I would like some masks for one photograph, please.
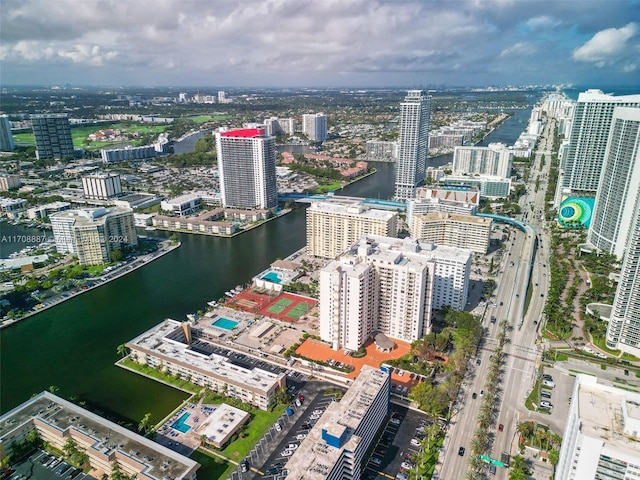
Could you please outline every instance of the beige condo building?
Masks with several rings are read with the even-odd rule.
[[[387,237],[396,237],[398,232],[398,213],[368,208],[362,202],[345,199],[332,200],[334,201],[314,202],[306,211],[307,245],[307,253],[314,256],[325,258],[335,258],[347,250],[364,235],[372,234]]]
[[[419,239],[428,243],[468,249],[475,253],[484,254],[488,251],[491,231],[492,219],[474,216],[440,212],[431,213],[414,215],[410,227],[411,237]]]

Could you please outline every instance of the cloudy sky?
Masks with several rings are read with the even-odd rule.
[[[0,0],[0,83],[4,85],[31,84],[225,86],[349,86],[484,85],[568,83],[579,85],[640,85],[640,0],[565,0],[543,1],[511,0],[54,0]]]

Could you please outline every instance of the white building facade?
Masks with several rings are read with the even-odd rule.
[[[488,147],[470,146],[461,146],[455,147],[453,162],[453,171],[457,174],[475,174],[496,176],[506,178],[510,177],[512,168],[513,154],[506,144],[498,143],[491,143]]]
[[[409,342],[415,341],[431,331],[431,315],[433,310],[449,305],[458,310],[464,307],[468,292],[468,283],[471,259],[471,251],[421,243],[410,238],[401,239],[369,235],[363,237],[348,251],[324,267],[320,272],[320,337],[335,349],[345,348],[357,351],[376,330],[390,337]]]
[[[93,199],[106,200],[117,197],[122,196],[123,194],[120,175],[113,173],[97,173],[95,174],[87,175],[82,177],[82,184],[84,197],[87,199]]]
[[[216,139],[221,193],[223,206],[227,208],[262,209],[268,209],[277,207],[277,187],[275,137],[265,135],[264,129],[256,128],[230,131],[216,133]]]
[[[578,373],[574,386],[571,403],[566,422],[559,459],[556,469],[555,480],[631,480],[640,478],[640,394],[605,384],[595,376]]]
[[[327,139],[327,116],[322,113],[317,113],[315,114],[304,114],[302,118],[302,132],[312,141],[319,142]]]
[[[400,106],[400,118],[398,148],[398,156],[396,172],[395,199],[405,201],[415,197],[415,190],[425,180],[428,151],[430,114],[431,104],[431,97],[420,90],[410,90]]]
[[[575,109],[567,150],[560,163],[560,173],[556,195],[556,204],[560,203],[559,199],[564,195],[573,192],[596,192],[604,160],[605,151],[614,109],[618,107],[632,107],[637,108],[640,104],[640,95],[615,96],[606,94],[599,90],[589,90],[579,94]]]
[[[489,246],[492,219],[475,216],[438,212],[423,214],[413,215],[410,230],[411,237],[433,244],[449,246],[467,249],[479,254],[486,254]]]
[[[640,193],[640,108],[616,107],[614,111],[600,180],[596,196],[594,210],[588,234],[588,243],[601,251],[616,255],[619,260],[623,258],[626,241],[633,223],[634,209],[629,207],[638,204]]]

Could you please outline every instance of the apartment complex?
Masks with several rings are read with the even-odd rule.
[[[289,480],[339,480],[360,478],[364,465],[365,455],[371,446],[375,436],[388,415],[391,378],[390,373],[384,369],[377,369],[365,365],[358,376],[340,401],[331,403],[296,451],[287,463],[288,472],[285,478]]]
[[[454,148],[453,167],[453,172],[457,174],[486,175],[496,176],[506,178],[510,177],[512,168],[513,155],[506,144],[498,143],[491,143],[488,147],[470,146],[458,146]]]
[[[594,376],[579,373],[575,380],[571,403],[564,431],[559,459],[556,469],[555,480],[615,480],[640,478],[640,394],[606,384]]]
[[[51,393],[44,391],[11,410],[0,417],[0,460],[11,454],[13,446],[26,440],[31,432],[36,431],[43,440],[59,451],[64,451],[66,443],[72,440],[77,448],[87,454],[91,467],[110,476],[116,463],[122,473],[143,480],[163,480],[169,478],[180,480],[195,480],[200,464],[164,446],[105,419]]]
[[[168,319],[138,336],[126,344],[131,351],[131,357],[139,363],[159,368],[174,375],[184,378],[188,376],[191,382],[216,391],[224,391],[225,395],[239,399],[266,411],[274,403],[277,389],[286,387],[286,375],[273,373],[256,367],[249,369],[232,363],[227,357],[215,354],[193,344],[194,338],[206,343],[208,338],[218,337],[220,332],[211,327],[199,326],[195,327],[185,322],[181,324],[174,320]]]
[[[57,251],[61,253],[71,253],[77,255],[80,265],[98,265],[110,261],[110,253],[115,250],[121,250],[126,247],[138,245],[132,209],[117,207],[68,210],[51,214],[50,218]]]
[[[364,235],[371,234],[387,237],[396,237],[398,232],[398,215],[394,212],[368,208],[361,201],[346,200],[314,202],[306,209],[306,221],[307,253],[322,258],[335,258],[344,252]]]
[[[420,90],[410,90],[400,106],[400,118],[396,175],[395,196],[397,200],[405,201],[415,197],[415,190],[425,179],[428,150],[428,145],[431,99],[432,98]]]
[[[421,187],[416,190],[416,198],[407,201],[407,224],[411,225],[413,220],[414,215],[439,212],[446,213],[451,213],[463,215],[475,215],[477,211],[480,198],[480,194],[478,190],[469,188],[435,188]]]
[[[157,149],[152,145],[147,146],[133,147],[129,147],[113,149],[101,149],[101,156],[104,163],[112,163],[135,160],[142,160],[152,158],[154,158],[158,153]]]
[[[366,142],[366,155],[368,161],[381,161],[396,162],[398,155],[398,143],[391,141],[377,141],[371,140]]]
[[[560,160],[560,173],[556,195],[556,202],[558,206],[562,196],[572,192],[597,192],[598,185],[604,161],[607,142],[613,116],[613,112],[616,107],[640,107],[640,95],[615,96],[606,94],[599,90],[589,90],[579,94],[575,109],[568,145]]]
[[[436,212],[423,214],[413,215],[410,225],[410,236],[428,243],[468,249],[475,253],[486,254],[489,246],[492,220],[488,218],[450,213]]]
[[[600,180],[597,191],[594,210],[588,234],[588,243],[599,250],[616,255],[619,260],[623,258],[627,237],[633,225],[634,210],[633,206],[639,204],[640,188],[640,108],[616,107],[614,110]]]
[[[231,208],[264,209],[276,208],[277,204],[276,163],[275,136],[265,136],[264,129],[257,128],[222,132],[216,133],[217,153],[219,168],[220,186],[223,206]]]
[[[119,174],[111,173],[96,173],[88,175],[82,177],[82,184],[84,197],[87,199],[92,199],[107,200],[112,198],[116,198],[123,195],[120,176]]]
[[[630,221],[630,226],[626,241],[624,258],[607,330],[606,344],[608,348],[621,350],[636,356],[640,356],[640,196],[636,192],[635,204],[625,207],[634,211]],[[640,188],[636,183],[635,188]]]
[[[320,337],[335,349],[344,348],[357,351],[375,332],[380,332],[389,337],[410,342],[417,340],[431,331],[431,312],[447,304],[456,309],[463,308],[467,300],[471,254],[469,250],[426,244],[410,238],[402,239],[368,235],[362,237],[352,248],[320,270]]]
[[[302,131],[311,141],[320,142],[327,139],[327,116],[322,113],[317,113],[315,114],[304,114],[302,118]]]
[[[510,194],[511,188],[511,179],[502,177],[485,175],[471,175],[445,175],[440,181],[448,186],[446,187],[467,187],[479,190],[481,198],[495,199],[500,198],[505,198]]]
[[[66,157],[73,157],[75,153],[68,118],[66,114],[34,114],[30,116],[36,143],[36,155],[38,159],[51,159],[59,160]]]
[[[15,144],[12,135],[11,131],[11,127],[8,116],[5,113],[0,116],[0,151],[11,151],[15,149]]]
[[[19,175],[14,174],[0,173],[0,191],[8,191],[15,188],[18,188],[21,184]]]
[[[295,133],[295,119],[291,118],[285,118],[269,117],[271,118],[265,119],[264,124],[266,128],[266,134],[269,136],[281,134],[285,134],[292,135]]]

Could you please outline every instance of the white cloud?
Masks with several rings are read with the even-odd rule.
[[[628,41],[636,35],[638,29],[636,23],[630,23],[625,26],[620,28],[610,28],[597,32],[593,37],[580,47],[573,51],[573,59],[579,61],[593,63],[598,67],[602,67],[618,60],[629,50]]]
[[[508,57],[531,56],[537,52],[537,48],[532,44],[528,42],[519,42],[505,49],[500,53],[500,57]]]
[[[541,15],[529,19],[526,23],[532,30],[539,30],[552,28],[558,26],[563,22],[547,15]]]

